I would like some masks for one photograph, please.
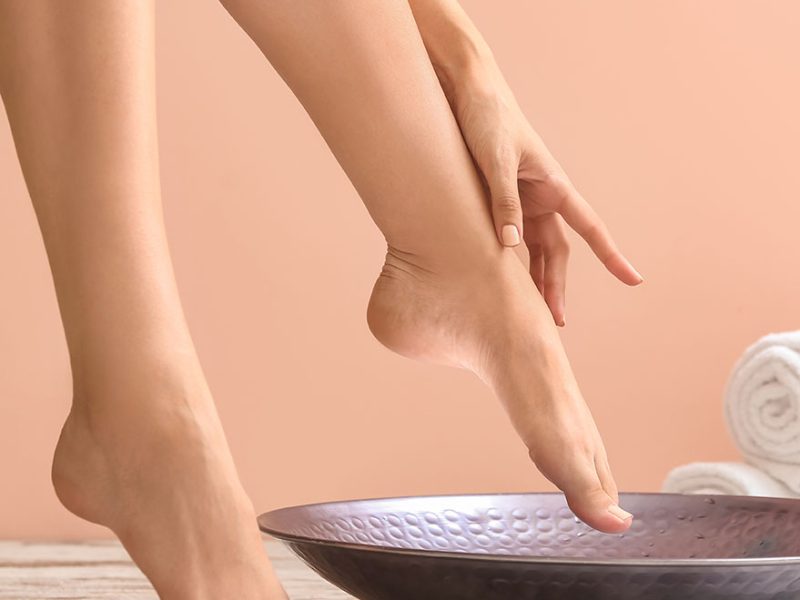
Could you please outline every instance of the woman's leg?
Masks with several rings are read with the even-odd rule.
[[[577,387],[548,310],[525,269],[514,253],[498,245],[482,187],[458,128],[429,61],[408,5],[404,0],[355,0],[344,2],[277,0],[223,0],[223,4],[253,39],[302,102],[354,184],[388,243],[386,262],[371,299],[367,320],[377,338],[390,348],[410,357],[470,368],[490,384],[500,397],[538,467],[565,492],[574,510],[591,525],[609,531],[622,531],[630,521],[616,506],[617,493],[595,425]]]
[[[67,508],[84,518],[111,527],[164,599],[215,599],[225,598],[272,599],[285,598],[271,571],[255,523],[255,513],[239,481],[180,307],[163,226],[159,185],[154,93],[153,2],[145,0],[29,0],[0,2],[0,88],[50,260],[73,368],[74,400],[54,457],[53,478],[57,493]]]

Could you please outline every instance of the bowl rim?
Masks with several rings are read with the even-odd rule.
[[[282,512],[310,508],[348,504],[385,501],[507,496],[564,496],[558,492],[501,492],[495,493],[443,494],[394,496],[331,501],[289,506],[268,511],[258,516],[258,524],[261,531],[289,544],[307,544],[365,552],[420,557],[431,559],[447,559],[553,565],[617,567],[715,567],[774,566],[800,565],[800,556],[716,558],[653,558],[645,557],[609,559],[488,554],[393,547],[354,542],[341,542],[288,533],[265,525],[262,521]],[[800,499],[774,497],[706,494],[701,495],[649,492],[620,492],[621,497],[645,497],[650,496],[689,497],[762,501],[780,504],[796,504],[800,509]]]

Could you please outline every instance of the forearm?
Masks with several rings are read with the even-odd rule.
[[[420,33],[441,85],[451,104],[468,94],[488,93],[493,90],[502,89],[511,95],[486,41],[464,10],[456,0],[409,0]]]

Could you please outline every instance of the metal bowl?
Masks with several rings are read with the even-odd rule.
[[[621,505],[636,515],[631,529],[623,534],[603,534],[591,529],[576,518],[561,495],[544,493],[416,497],[350,501],[285,508],[264,514],[259,519],[261,530],[284,541],[293,551],[324,578],[361,600],[547,600],[704,599],[800,599],[800,500],[728,496],[689,496],[669,494],[621,494]]]

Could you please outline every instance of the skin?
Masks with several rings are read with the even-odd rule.
[[[480,33],[456,0],[409,0],[414,16],[435,70],[491,198],[493,222],[500,244],[512,247],[524,240],[529,252],[530,272],[559,326],[565,326],[565,293],[569,245],[565,232],[565,223],[582,236],[609,271],[626,285],[639,285],[643,279],[618,249],[603,222],[583,198],[527,120]]]
[[[172,271],[162,219],[154,97],[153,3],[145,0],[79,0],[81,10],[59,0],[0,1],[0,88],[50,261],[70,355],[74,385],[73,403],[55,452],[52,475],[57,494],[69,511],[112,529],[163,599],[285,599],[268,561],[255,524],[256,514],[241,486],[185,322]]]
[[[563,491],[576,514],[593,527],[613,533],[629,528],[631,517],[617,506],[618,494],[600,437],[570,368],[547,305],[514,250],[499,244],[480,176],[429,57],[408,4],[402,0],[326,2],[223,0],[224,5],[270,61],[304,106],[356,188],[387,243],[387,256],[368,308],[368,321],[374,335],[389,348],[408,357],[470,369],[495,390],[538,468]],[[632,284],[642,280],[616,250],[593,211],[574,193],[550,195],[554,184],[548,178],[545,187],[530,196],[529,216],[560,227],[555,210],[587,237],[610,268]],[[498,114],[487,110],[485,120],[463,135],[474,142],[494,123]]]
[[[239,481],[181,309],[164,232],[159,185],[153,66],[153,3],[145,0],[80,0],[81,11],[58,0],[0,2],[0,88],[51,265],[73,369],[74,401],[56,450],[53,467],[54,487],[65,506],[80,516],[112,528],[163,598],[285,598],[260,545],[253,508]],[[498,211],[488,204],[483,182],[493,177],[489,166],[477,171],[472,161],[477,141],[511,113],[507,105],[479,105],[465,118],[453,86],[446,85],[443,65],[430,42],[427,52],[408,4],[400,0],[321,2],[227,0],[224,4],[298,96],[347,173],[387,241],[387,253],[369,305],[367,322],[384,345],[408,357],[472,370],[496,391],[535,464],[566,493],[571,508],[590,525],[611,533],[627,529],[631,519],[617,507],[617,493],[600,437],[573,376],[547,305],[515,251],[498,243]],[[554,211],[579,228],[594,214],[562,193],[552,202],[540,188],[531,196],[535,218],[561,226]],[[485,146],[517,137],[511,125]],[[602,257],[613,271],[625,274],[614,253]],[[552,257],[547,268],[562,272]],[[484,87],[502,86],[493,78]]]

